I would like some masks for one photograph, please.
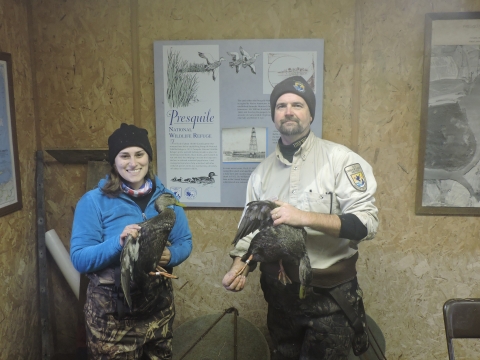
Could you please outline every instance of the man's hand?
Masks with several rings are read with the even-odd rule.
[[[225,275],[222,281],[222,284],[226,290],[234,292],[242,291],[245,286],[246,282],[246,278],[248,275],[249,269],[248,265],[241,274],[237,276],[238,270],[239,272],[246,263],[242,262],[240,257],[236,257],[234,260],[232,265],[229,271]]]
[[[307,226],[304,222],[306,216],[306,212],[302,211],[291,205],[285,202],[279,201],[275,201],[275,203],[278,207],[271,211],[271,215],[275,226],[282,224],[301,227],[302,226]]]
[[[341,225],[341,221],[338,215],[309,212],[300,210],[285,202],[279,201],[274,202],[279,206],[270,212],[275,226],[283,224],[300,227],[309,227],[313,229],[327,234],[337,238],[339,237]]]

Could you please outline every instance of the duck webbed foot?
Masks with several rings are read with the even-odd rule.
[[[286,273],[283,266],[282,261],[280,258],[279,263],[279,273],[278,278],[279,280],[283,285],[292,284],[292,282]]]
[[[156,268],[156,272],[149,272],[149,275],[152,276],[163,276],[169,278],[178,279],[178,277],[172,274],[168,273],[165,269],[160,266],[157,266]]]

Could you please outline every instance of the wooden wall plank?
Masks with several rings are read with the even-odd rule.
[[[36,146],[34,111],[32,96],[32,79],[28,29],[27,0],[0,0],[0,51],[10,53],[12,58],[13,83],[20,176],[23,208],[13,213],[0,217],[0,227],[2,234],[0,241],[0,277],[2,281],[2,289],[0,293],[0,337],[2,345],[0,359],[38,359],[41,352],[41,346],[39,311],[36,224],[35,150]]]

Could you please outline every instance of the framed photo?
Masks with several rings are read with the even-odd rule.
[[[13,84],[11,55],[6,53],[0,53],[0,216],[22,209],[21,184],[20,177],[16,131]]]
[[[480,215],[480,12],[469,13],[434,13],[426,14],[424,64],[419,153],[416,198],[416,214],[435,215]]]

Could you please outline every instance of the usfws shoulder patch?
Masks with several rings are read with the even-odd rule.
[[[366,191],[367,189],[367,184],[364,173],[360,165],[361,164],[356,163],[348,166],[344,169],[347,176],[350,182],[354,188],[360,191]]]

